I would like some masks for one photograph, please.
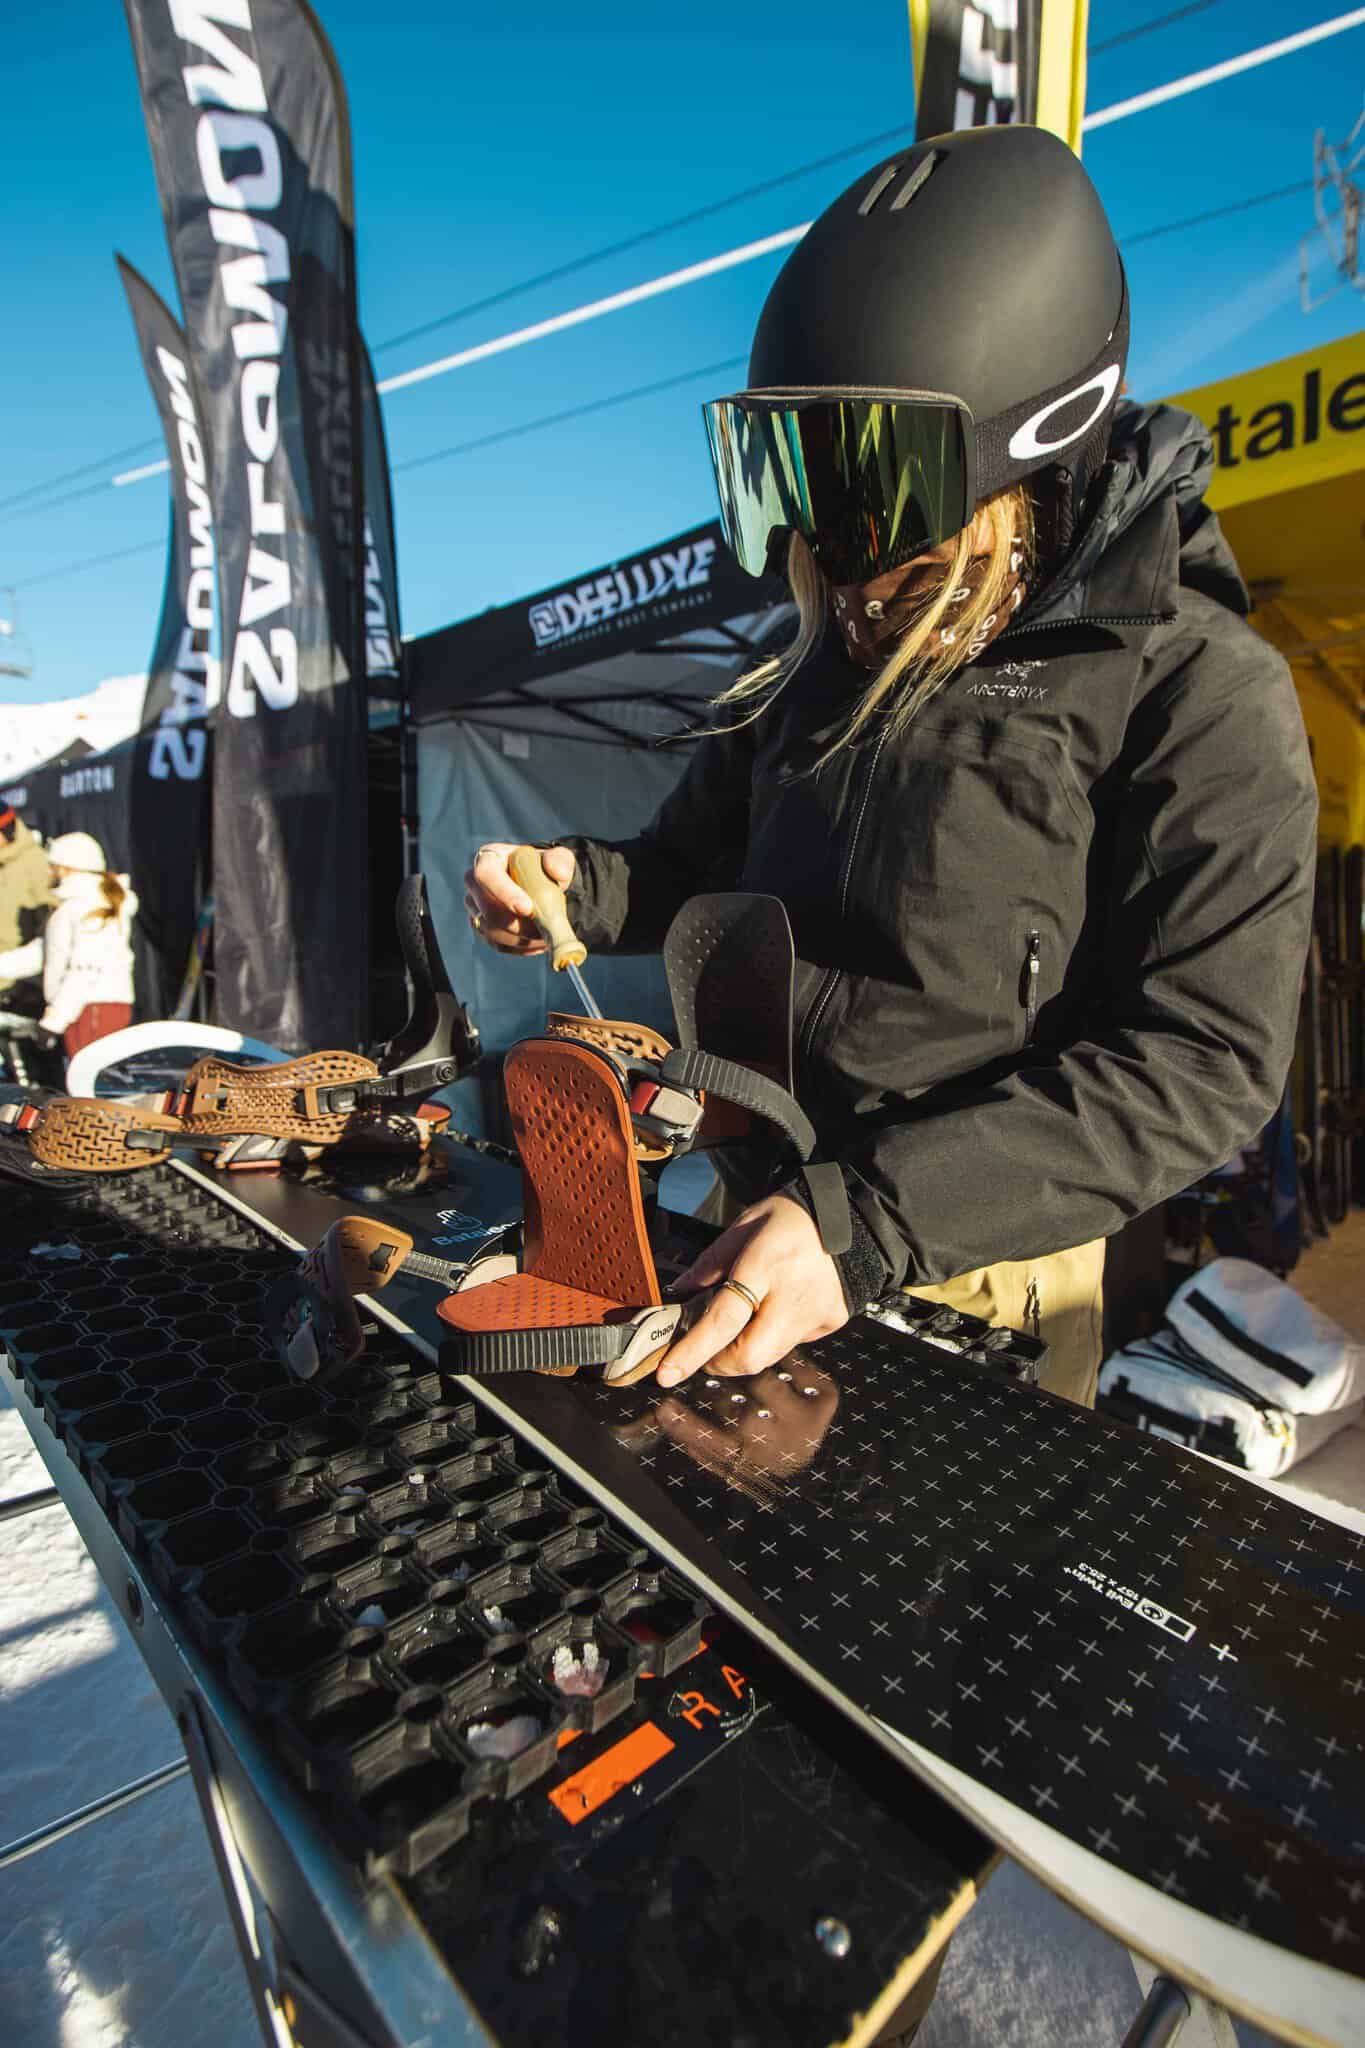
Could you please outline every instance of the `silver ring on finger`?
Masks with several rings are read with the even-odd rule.
[[[727,1277],[720,1283],[721,1289],[730,1291],[739,1297],[748,1306],[751,1317],[757,1314],[761,1305],[759,1297],[743,1283],[731,1277]]]

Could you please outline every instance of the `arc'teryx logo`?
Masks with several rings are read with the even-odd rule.
[[[1028,682],[1028,676],[1046,667],[1042,661],[1002,664],[994,669],[989,677],[979,679],[967,687],[965,695],[993,701],[1016,702],[1032,702],[1041,700],[1049,694],[1049,686]]]
[[[714,539],[706,537],[608,571],[594,579],[539,601],[529,607],[528,616],[536,647],[546,647],[601,626],[607,620],[623,612],[658,603],[661,599],[706,588],[710,581],[716,545]]]

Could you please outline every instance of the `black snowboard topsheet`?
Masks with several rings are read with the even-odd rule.
[[[1365,1969],[1365,1537],[1281,1500],[1221,1466],[863,1318],[753,1381],[699,1376],[665,1396],[654,1382],[615,1391],[588,1377],[501,1376],[483,1386],[728,1596],[855,1711],[876,1717],[1123,1870],[1217,1919],[1359,1976]],[[469,1212],[496,1221],[516,1212],[516,1175],[460,1152],[452,1186],[368,1205],[446,1252]],[[257,1178],[226,1190],[308,1244],[355,1198]],[[380,1300],[426,1341],[439,1344],[438,1289],[398,1277]]]

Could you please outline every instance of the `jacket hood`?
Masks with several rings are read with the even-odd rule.
[[[65,875],[54,892],[59,901],[85,902],[95,906],[103,902],[102,876],[75,870]],[[126,930],[131,925],[139,906],[138,896],[132,888],[127,875],[118,875],[125,892],[118,918],[119,925]]]
[[[1095,486],[1095,505],[1072,552],[1029,616],[1062,620],[1087,612],[1089,587],[1104,558],[1161,498],[1172,501],[1178,534],[1178,585],[1199,591],[1241,617],[1252,609],[1247,589],[1216,518],[1203,499],[1214,472],[1213,442],[1200,419],[1166,403],[1145,406],[1124,402],[1116,410],[1108,460]]]
[[[31,849],[36,847],[42,851],[34,834],[21,817],[16,817],[13,839],[0,838],[0,869],[19,859],[29,857]],[[5,808],[0,801],[0,811]]]

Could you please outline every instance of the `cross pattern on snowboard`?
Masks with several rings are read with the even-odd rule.
[[[1365,1537],[1277,1498],[1214,1463],[863,1317],[752,1381],[698,1376],[663,1399],[655,1381],[628,1390],[528,1373],[460,1383],[551,1445],[566,1443],[570,1466],[674,1555],[750,1615],[859,1715],[872,1715],[1124,1872],[1233,1927],[1365,1979]],[[451,1192],[366,1202],[363,1192],[244,1177],[229,1198],[302,1244],[360,1201],[435,1245],[442,1200],[490,1217],[516,1213],[516,1182],[509,1170],[461,1153]],[[435,1290],[400,1273],[382,1294],[383,1309],[430,1346],[443,1340]],[[694,1256],[697,1225],[669,1216],[670,1250]]]
[[[829,1376],[839,1404],[828,1425],[783,1436],[780,1418],[759,1414],[775,1382],[699,1378],[683,1390],[707,1425],[745,1423],[745,1452],[726,1472],[708,1427],[699,1460],[673,1433],[647,1436],[639,1461],[747,1578],[790,1644],[848,1699],[1123,1869],[1216,1918],[1361,1976],[1365,1963],[1365,1537],[1296,1508],[1165,1444],[863,1321],[787,1361],[783,1394]],[[622,1393],[575,1382],[597,1420],[622,1433]]]

